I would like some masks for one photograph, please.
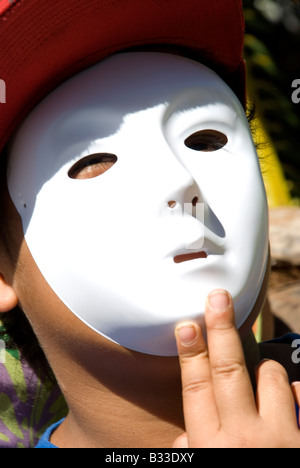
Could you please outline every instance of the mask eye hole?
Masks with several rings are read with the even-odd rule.
[[[95,153],[87,156],[81,159],[74,164],[68,172],[68,176],[73,179],[87,179],[94,178],[104,173],[110,169],[117,161],[117,156],[109,153]]]
[[[218,131],[209,129],[207,130],[203,130],[195,133],[188,137],[185,141],[185,145],[189,148],[196,151],[207,152],[213,152],[218,150],[224,147],[228,142],[228,138],[222,133]]]

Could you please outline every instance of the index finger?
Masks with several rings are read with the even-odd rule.
[[[254,395],[250,378],[246,364],[241,340],[235,325],[235,318],[232,298],[228,292],[223,290],[215,290],[208,297],[206,305],[206,312],[205,316],[210,363],[215,396],[222,426],[227,422],[234,425],[234,421],[239,422],[248,416],[252,416],[257,413]]]
[[[178,325],[175,332],[181,369],[182,391],[185,428],[189,444],[189,447],[195,447],[204,442],[207,437],[212,437],[220,427],[220,423],[213,390],[211,376],[207,347],[200,326],[195,322],[186,322]]]

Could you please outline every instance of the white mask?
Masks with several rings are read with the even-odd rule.
[[[237,326],[241,326],[249,315],[261,290],[268,260],[268,227],[267,204],[258,160],[244,112],[236,96],[215,73],[198,63],[178,56],[159,53],[137,52],[115,55],[70,79],[51,94],[34,110],[21,127],[12,145],[8,176],[9,191],[22,220],[26,242],[37,265],[52,289],[71,311],[90,327],[110,340],[132,350],[155,355],[170,356],[177,354],[173,330],[179,321],[190,319],[203,320],[205,298],[214,288],[226,288],[234,298]],[[99,167],[107,171],[96,177],[81,179],[72,178],[82,174],[83,159],[93,154],[90,168]],[[208,257],[189,260],[179,255],[205,253]],[[102,154],[107,154],[108,164],[101,162]]]

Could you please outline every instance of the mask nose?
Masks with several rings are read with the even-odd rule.
[[[168,207],[171,209],[175,209],[177,207],[178,203],[176,200],[170,200],[168,203]],[[191,202],[192,206],[195,207],[196,207],[198,202],[199,202],[199,198],[198,196],[194,196]]]
[[[174,177],[169,176],[169,181],[172,180],[171,185],[167,194],[165,194],[165,199],[163,202],[164,206],[166,207],[168,212],[173,213],[180,213],[185,212],[186,214],[190,214],[195,217],[196,209],[199,204],[203,204],[204,202],[199,186],[193,178],[183,166],[182,168],[181,174],[177,173],[177,177],[173,174]]]
[[[195,208],[198,203],[204,203],[200,188],[194,175],[185,164],[178,150],[169,144],[165,136],[161,137],[159,133],[160,139],[154,142],[155,146],[150,145],[147,149],[149,155],[152,162],[151,167],[147,166],[147,173],[144,175],[150,180],[152,173],[155,181],[155,194],[154,196],[161,207],[168,212],[178,213],[183,211],[186,204],[191,208]]]

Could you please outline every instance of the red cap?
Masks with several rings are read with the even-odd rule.
[[[116,52],[130,48],[151,45],[166,45],[184,48],[186,54],[214,69],[230,86],[244,105],[245,101],[245,66],[242,56],[244,32],[244,23],[241,0],[87,0],[53,0],[49,1],[33,0],[0,0],[0,79],[5,85],[6,103],[0,102],[0,152],[18,125],[33,107],[49,92],[64,80],[79,71]]]

